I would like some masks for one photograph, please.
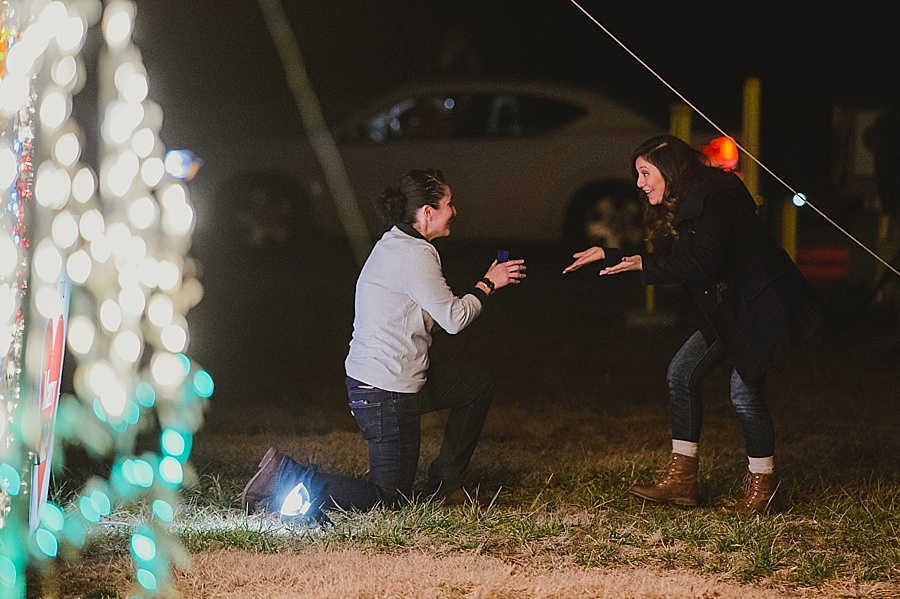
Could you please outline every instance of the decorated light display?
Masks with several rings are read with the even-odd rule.
[[[41,0],[0,0],[0,296],[0,596],[24,597],[26,564],[39,565],[57,556],[62,547],[81,547],[89,527],[107,517],[118,502],[141,501],[151,507],[148,518],[133,530],[130,544],[139,596],[156,596],[168,589],[171,558],[179,551],[167,528],[175,516],[181,486],[190,472],[188,461],[193,435],[201,424],[204,402],[213,394],[213,378],[187,356],[190,337],[185,315],[203,296],[194,265],[187,255],[195,216],[185,184],[187,171],[167,171],[165,148],[159,138],[163,110],[149,99],[149,81],[138,50],[131,41],[137,8],[132,0],[75,0],[68,2]],[[56,437],[84,446],[91,455],[114,460],[110,478],[93,477],[67,510],[46,501]],[[81,161],[84,133],[72,117],[74,99],[88,75],[80,52],[88,35],[103,35],[104,46],[96,69],[101,108],[99,165],[88,165]],[[159,451],[133,455],[137,431],[148,420],[160,429]],[[65,348],[75,359],[75,394],[59,396]]]

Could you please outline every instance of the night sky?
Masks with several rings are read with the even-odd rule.
[[[837,98],[879,99],[900,88],[900,25],[887,0],[818,3],[735,0],[731,2],[671,1],[616,2],[583,0],[580,4],[678,90],[729,132],[740,128],[742,85],[748,75],[762,78],[762,159],[801,188],[821,188],[827,178],[828,129],[832,103]],[[461,32],[471,43],[480,74],[487,76],[511,76],[572,83],[604,92],[665,123],[670,105],[678,99],[568,0],[478,0],[464,1],[410,0],[313,2],[283,1],[304,55],[308,72],[328,122],[334,122],[353,107],[397,85],[437,75],[437,53],[449,31]],[[135,40],[150,71],[151,95],[167,112],[162,136],[169,147],[194,147],[213,161],[222,140],[302,134],[300,122],[258,3],[253,0],[139,0]]]

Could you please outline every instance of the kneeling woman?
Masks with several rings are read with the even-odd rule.
[[[317,519],[328,509],[368,510],[377,505],[393,505],[412,496],[420,446],[420,418],[425,413],[448,408],[449,413],[440,452],[430,466],[423,494],[453,501],[462,493],[463,476],[476,447],[494,391],[490,380],[478,371],[446,370],[430,364],[428,355],[435,323],[452,335],[462,330],[479,316],[488,297],[500,288],[521,282],[525,275],[524,260],[495,261],[469,292],[457,298],[445,281],[438,252],[430,241],[450,234],[450,222],[456,214],[451,191],[439,170],[412,170],[401,176],[396,187],[385,189],[375,201],[378,213],[390,228],[375,245],[357,280],[353,334],[345,364],[349,406],[368,445],[369,475],[365,479],[325,473],[313,465],[302,465],[271,447],[261,461],[258,473],[249,481],[242,495],[242,508],[251,512],[264,507],[284,513],[302,512]],[[298,500],[295,492],[302,489],[309,495]]]

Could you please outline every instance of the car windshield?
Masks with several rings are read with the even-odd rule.
[[[450,94],[411,96],[398,101],[364,120],[356,127],[351,139],[371,144],[383,144],[401,141],[420,140],[529,137],[545,135],[582,116],[587,110],[582,106],[552,98],[512,93],[460,93]]]

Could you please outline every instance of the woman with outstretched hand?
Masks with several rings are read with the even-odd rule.
[[[526,277],[524,260],[494,261],[474,287],[462,296],[455,296],[444,279],[440,258],[432,240],[450,235],[450,224],[456,213],[451,190],[438,170],[412,170],[402,175],[395,187],[386,188],[376,199],[376,211],[390,227],[374,247],[357,279],[353,333],[345,366],[349,406],[368,445],[369,473],[366,479],[323,473],[314,465],[302,465],[271,447],[260,463],[259,471],[248,483],[242,495],[242,508],[251,512],[263,507],[285,513],[285,505],[294,505],[291,493],[302,485],[310,499],[298,503],[314,518],[330,509],[368,510],[379,504],[390,506],[412,498],[420,447],[420,419],[423,414],[442,409],[450,410],[439,454],[429,466],[423,496],[454,503],[465,500],[464,473],[475,450],[493,394],[492,382],[480,371],[445,369],[431,364],[428,356],[435,324],[454,335],[477,319],[489,297],[504,286],[520,283]]]
[[[771,238],[755,211],[755,202],[738,176],[707,165],[704,155],[674,136],[658,136],[643,143],[631,156],[632,173],[643,199],[644,220],[651,237],[653,252],[623,257],[622,251],[595,246],[574,254],[574,262],[562,272],[568,273],[595,262],[602,262],[600,276],[639,270],[644,284],[680,284],[694,301],[700,328],[689,337],[670,362],[667,375],[672,416],[672,451],[667,469],[659,482],[648,486],[632,485],[630,492],[648,501],[698,506],[698,451],[703,415],[701,383],[719,363],[728,358],[732,366],[730,385],[731,399],[741,423],[749,465],[742,499],[722,510],[732,513],[761,513],[776,508],[778,481],[774,470],[775,430],[764,396],[766,373],[793,347],[816,331],[820,318],[802,274],[783,249]]]

